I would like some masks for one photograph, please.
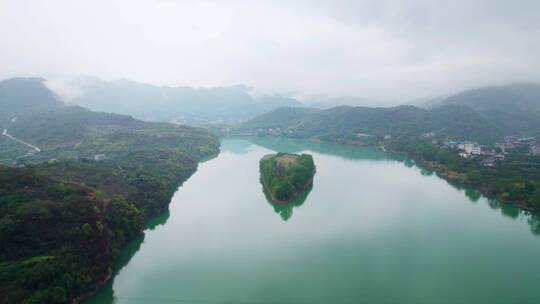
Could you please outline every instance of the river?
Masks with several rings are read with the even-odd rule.
[[[538,219],[512,206],[490,201],[474,191],[455,188],[433,174],[405,162],[395,160],[374,149],[327,144],[298,140],[257,138],[223,140],[220,155],[199,165],[197,172],[179,188],[173,198],[168,212],[153,220],[146,229],[145,236],[128,244],[116,266],[114,278],[86,304],[127,303],[254,303],[506,303],[540,303],[540,243]],[[275,151],[307,152],[313,155],[317,171],[312,189],[305,198],[290,206],[273,206],[266,200],[259,178],[258,161],[264,155]]]

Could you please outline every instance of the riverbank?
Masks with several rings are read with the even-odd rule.
[[[464,187],[468,188],[472,188],[478,191],[487,198],[496,200],[502,203],[509,204],[513,205],[523,210],[534,213],[540,214],[540,210],[522,201],[516,201],[506,200],[499,195],[494,195],[489,192],[485,187],[472,187],[469,183],[467,179],[467,175],[456,171],[451,170],[447,167],[440,163],[433,161],[422,161],[420,159],[418,165],[426,167],[432,170],[441,178],[453,185],[460,188]]]
[[[386,153],[396,156],[401,159],[408,159],[414,161],[417,166],[431,170],[439,177],[456,187],[461,188],[470,188],[478,191],[487,198],[490,199],[496,200],[501,203],[513,205],[521,209],[531,213],[540,214],[540,208],[537,207],[526,201],[513,199],[509,198],[508,195],[493,192],[493,185],[482,182],[482,179],[476,178],[477,171],[474,171],[474,175],[469,172],[467,173],[453,170],[446,165],[438,161],[432,160],[427,160],[414,156],[407,152],[387,149]],[[479,167],[480,169],[487,170],[497,170],[493,168],[485,168]],[[475,178],[475,182],[471,180],[471,176]]]

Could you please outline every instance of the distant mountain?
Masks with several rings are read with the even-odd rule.
[[[406,105],[410,105],[426,109],[429,109],[435,106],[440,104],[440,102],[449,97],[447,96],[449,95],[443,95],[439,96],[426,98],[421,98],[410,100],[402,104]]]
[[[470,90],[451,96],[434,105],[434,108],[446,105],[456,104],[468,106],[476,111],[508,135],[540,135],[540,85],[536,84],[515,84],[511,85],[489,87]]]
[[[297,100],[289,97],[273,94],[275,95],[264,95],[255,100],[262,106],[262,109],[266,112],[282,107],[292,107],[301,108],[305,106],[304,104]]]
[[[245,127],[260,128],[273,128],[281,126],[293,127],[294,126],[303,123],[306,119],[306,118],[319,112],[319,109],[311,108],[296,108],[282,107],[270,112],[261,115],[243,124]]]
[[[215,123],[244,121],[263,113],[283,106],[294,107],[303,107],[302,103],[294,99],[278,95],[266,95],[259,97],[254,97],[249,94],[249,88],[244,86],[238,86],[210,88],[175,87],[156,86],[127,80],[109,81],[88,77],[81,77],[65,81],[60,85],[55,87],[52,80],[52,89],[58,88],[60,92],[63,86],[77,92],[68,102],[97,111],[111,112],[131,115],[142,120],[187,123]]]
[[[453,139],[474,140],[486,143],[492,143],[502,138],[505,134],[504,130],[499,127],[496,123],[467,106],[449,104],[428,110],[429,120],[429,128],[433,131],[440,134],[444,134],[448,137]]]
[[[339,106],[347,105],[348,106],[362,106],[366,107],[377,106],[387,106],[396,105],[392,101],[388,100],[369,98],[353,96],[341,96],[339,97],[313,97],[305,101],[305,104],[311,107],[322,109],[327,109]]]
[[[8,120],[9,120],[20,114],[32,112],[38,112],[43,110],[55,108],[63,106],[63,103],[57,99],[53,93],[44,85],[44,79],[40,78],[14,78],[3,81],[0,81],[0,126],[4,126]]]
[[[476,140],[482,142],[493,142],[501,136],[500,130],[482,116],[469,107],[457,105],[449,105],[431,110],[427,110],[411,106],[404,106],[385,108],[355,107],[345,106],[331,108],[326,110],[302,109],[281,108],[252,119],[241,126],[243,130],[273,129],[280,128],[292,136],[303,137],[315,137],[323,139],[354,139],[364,135],[383,137],[387,135],[396,136],[419,136],[428,132],[434,132],[439,137],[468,140]]]

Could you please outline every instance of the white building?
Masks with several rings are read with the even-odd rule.
[[[457,146],[457,148],[466,152],[467,154],[472,155],[480,155],[481,153],[481,147],[478,143],[474,142],[462,142],[464,143],[459,143]]]
[[[106,155],[104,154],[98,154],[94,156],[94,160],[97,161],[101,161],[105,159],[106,157]]]
[[[469,154],[465,152],[461,151],[462,152],[459,152],[460,157],[465,158],[469,158],[470,154]]]

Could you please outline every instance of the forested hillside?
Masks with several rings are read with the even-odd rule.
[[[493,124],[496,125],[508,135],[528,135],[533,136],[540,135],[540,85],[530,84],[515,84],[512,85],[482,88],[467,91],[451,96],[436,104],[432,107],[437,107],[452,104],[456,104],[468,106],[476,111]]]
[[[315,110],[282,108],[258,117],[242,125],[240,130],[252,130],[280,128],[290,136],[301,137],[317,137],[321,139],[340,139],[351,140],[360,139],[365,140],[369,137],[402,136],[420,136],[425,133],[433,132],[442,137],[447,137],[455,139],[474,140],[482,142],[490,142],[501,136],[501,130],[469,107],[456,105],[449,105],[431,110],[426,110],[411,106],[403,106],[388,108],[376,108],[343,106],[319,111]]]
[[[447,97],[435,99],[427,109],[410,106],[402,106],[385,108],[340,106],[322,110],[310,109],[292,109],[282,108],[259,116],[243,124],[241,129],[248,130],[275,128],[286,129],[289,135],[300,137],[345,138],[352,140],[356,134],[361,133],[382,137],[386,135],[399,136],[415,136],[433,132],[443,137],[460,140],[471,140],[487,143],[491,143],[508,135],[527,136],[540,136],[540,85],[528,84],[516,84],[506,86],[490,87],[471,90]]]
[[[318,109],[310,108],[296,108],[282,107],[275,110],[261,115],[243,124],[243,128],[273,128],[292,127],[296,125],[300,124],[312,115],[314,115],[320,111]]]
[[[40,147],[41,151],[28,160],[47,160],[53,158],[93,158],[98,154],[103,154],[106,159],[120,158],[139,151],[171,151],[195,158],[214,152],[219,144],[213,135],[201,129],[166,123],[150,123],[137,120],[129,116],[113,114],[94,112],[78,107],[66,107],[60,108],[35,114],[22,116],[15,122],[10,124],[8,128],[9,134]]]

